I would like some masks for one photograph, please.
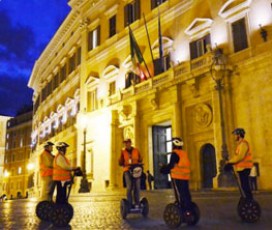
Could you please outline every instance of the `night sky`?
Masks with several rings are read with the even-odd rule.
[[[27,106],[32,105],[32,96],[33,90],[27,87],[28,82],[34,64],[63,21],[69,12],[70,8],[67,3],[67,0],[0,0],[0,115],[15,116],[18,111]]]

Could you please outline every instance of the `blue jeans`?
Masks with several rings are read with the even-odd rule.
[[[129,171],[125,172],[124,171],[125,183],[126,181],[127,195],[127,199],[131,205],[133,204],[132,193],[133,191],[133,195],[135,204],[139,205],[140,203],[140,178],[132,178],[132,177]]]

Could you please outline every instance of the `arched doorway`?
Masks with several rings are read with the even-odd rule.
[[[209,144],[205,144],[201,149],[201,158],[200,156],[201,162],[201,166],[202,184],[202,188],[213,188],[213,179],[216,175],[217,173],[216,160],[215,149],[213,145]]]

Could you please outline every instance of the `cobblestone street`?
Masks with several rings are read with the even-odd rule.
[[[163,211],[167,203],[174,200],[171,190],[146,192],[141,193],[148,198],[150,207],[149,218],[144,218],[138,214],[132,214],[128,215],[127,220],[122,220],[119,209],[120,201],[124,196],[122,193],[113,193],[87,194],[71,197],[70,202],[74,208],[74,216],[68,227],[62,229],[86,230],[95,229],[167,229],[162,217]],[[262,208],[262,215],[261,219],[258,223],[252,224],[242,223],[237,215],[236,208],[239,197],[238,192],[217,192],[192,192],[193,200],[199,205],[201,212],[201,219],[197,226],[189,228],[198,229],[221,229],[231,229],[235,230],[244,229],[258,229],[267,230],[272,228],[272,214],[271,210],[272,204],[272,194],[267,192],[262,192],[255,195],[256,200],[258,200]],[[56,229],[49,223],[40,221],[35,214],[35,209],[37,201],[32,199],[7,201],[0,203],[1,208],[0,229],[10,230],[47,229]],[[186,228],[185,225],[180,228]]]

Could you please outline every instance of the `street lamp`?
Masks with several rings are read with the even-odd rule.
[[[223,168],[224,168],[225,162],[228,160],[229,156],[226,140],[225,121],[223,107],[223,96],[222,94],[224,87],[223,81],[225,74],[231,69],[227,68],[226,61],[226,57],[223,53],[223,50],[220,48],[216,48],[216,49],[212,51],[213,55],[213,58],[210,70],[212,78],[216,84],[214,89],[218,91],[219,108],[219,112],[221,128],[221,136],[222,140],[221,147],[221,155],[222,159],[220,161],[219,171],[218,182],[219,187],[228,187],[233,186],[234,182],[233,179],[233,175],[229,172],[225,172]]]
[[[86,175],[86,139],[88,120],[87,115],[85,110],[81,115],[79,120],[80,124],[80,128],[83,129],[83,151],[81,155],[81,164],[83,175],[80,184],[80,188],[78,192],[81,193],[86,193],[90,192],[90,191],[87,178]]]

